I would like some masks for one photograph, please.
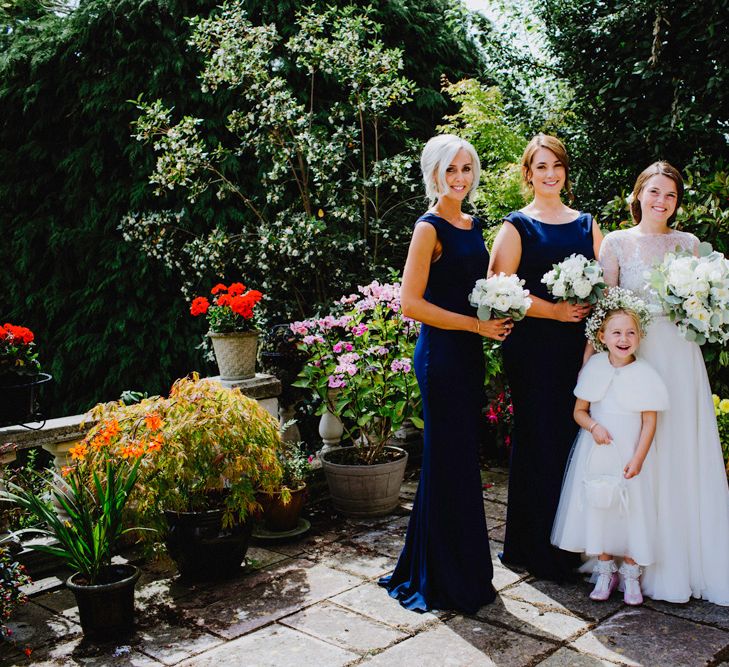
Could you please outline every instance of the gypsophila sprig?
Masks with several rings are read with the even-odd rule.
[[[562,261],[553,265],[552,269],[545,274],[540,281],[546,285],[549,292],[558,299],[572,303],[586,303],[593,304],[601,298],[606,287],[601,266],[596,260],[589,260],[581,254],[574,253]]]
[[[686,340],[702,345],[706,343],[726,343],[729,339],[729,263],[722,253],[713,250],[709,244],[703,243],[699,247],[699,257],[677,248],[675,252],[667,253],[662,261],[651,270],[646,277],[650,286],[658,296],[664,311],[672,322],[676,323],[681,334]]]
[[[511,275],[501,273],[486,279],[480,279],[476,281],[474,288],[469,297],[470,304],[477,308],[477,317],[482,320],[506,318],[510,318],[516,321],[523,319],[532,302],[529,296],[529,290],[523,289],[525,281],[518,278],[515,274]]]
[[[611,311],[622,309],[630,310],[638,316],[642,335],[644,335],[651,320],[651,314],[648,305],[630,290],[616,286],[607,288],[601,299],[596,303],[590,315],[586,320],[585,335],[597,351],[606,351],[605,347],[598,337],[598,333],[603,322]]]
[[[419,327],[416,322],[403,316],[400,307],[400,283],[384,284],[374,281],[368,285],[358,287],[359,293],[341,297],[332,315],[291,324],[292,331],[301,337],[301,347],[310,357],[294,386],[312,389],[322,400],[319,415],[327,409],[342,419],[347,437],[357,443],[357,453],[362,463],[371,464],[377,462],[389,438],[408,418],[422,428],[420,394],[411,361]]]
[[[196,316],[206,314],[210,332],[215,333],[228,333],[249,331],[254,329],[254,309],[256,305],[262,299],[262,293],[256,290],[248,289],[243,283],[235,282],[227,286],[221,283],[214,286],[211,290],[211,297],[197,297],[193,299],[190,308],[191,315]]]

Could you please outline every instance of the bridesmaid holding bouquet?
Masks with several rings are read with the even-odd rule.
[[[579,564],[579,557],[551,546],[550,537],[568,456],[578,430],[572,418],[574,399],[572,394],[585,352],[584,320],[590,309],[590,305],[558,300],[551,296],[542,280],[551,267],[576,252],[592,260],[597,257],[602,237],[600,230],[590,214],[575,210],[564,204],[561,197],[563,190],[571,200],[568,157],[563,143],[553,136],[539,134],[528,143],[522,158],[522,177],[535,196],[526,207],[507,216],[494,241],[489,273],[516,274],[523,279],[533,301],[525,319],[515,324],[512,333],[503,345],[504,367],[512,394],[514,418],[505,542],[502,560],[505,564],[523,568],[539,578],[562,581],[573,577],[571,570]]]

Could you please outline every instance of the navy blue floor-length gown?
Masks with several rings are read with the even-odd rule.
[[[496,594],[491,582],[493,574],[482,494],[478,449],[480,410],[483,402],[485,369],[481,336],[470,332],[445,330],[423,324],[414,354],[415,371],[423,398],[424,440],[422,470],[403,549],[393,574],[379,581],[405,607],[412,610],[451,609],[471,613],[494,600]],[[480,222],[475,218],[471,229],[460,229],[434,214],[427,213],[419,219],[434,225],[443,253],[431,266],[425,294],[426,300],[447,310],[474,316],[476,311],[467,301],[477,279],[486,277],[489,255],[484,244]]]
[[[504,367],[511,391],[514,409],[514,433],[512,441],[505,543],[502,559],[503,563],[523,567],[540,578],[561,581],[573,576],[571,570],[580,563],[577,555],[559,550],[550,543],[552,525],[557,508],[567,459],[578,430],[573,415],[575,400],[573,393],[585,348],[584,323],[569,323],[543,318],[528,317],[517,323],[503,345]],[[590,259],[594,258],[591,215],[583,212],[572,223],[547,225],[518,211],[505,217],[517,230],[521,238],[522,253],[517,273],[531,294],[554,302],[541,280],[545,272],[573,253],[579,253]]]

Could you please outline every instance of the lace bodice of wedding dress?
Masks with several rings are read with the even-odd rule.
[[[664,234],[643,233],[636,227],[625,230],[617,230],[606,235],[600,249],[600,264],[602,265],[606,284],[610,286],[618,285],[632,291],[652,307],[660,307],[656,294],[649,289],[645,275],[656,263],[662,261],[666,253],[679,249],[697,253],[699,241],[693,234],[674,230]]]

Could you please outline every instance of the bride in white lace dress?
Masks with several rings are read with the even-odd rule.
[[[630,209],[637,226],[607,234],[601,247],[600,258],[607,284],[629,288],[647,301],[656,314],[638,353],[661,375],[669,391],[669,409],[659,414],[653,449],[656,457],[656,485],[658,520],[655,564],[646,568],[642,580],[643,592],[651,598],[682,603],[693,597],[705,599],[717,604],[729,605],[729,494],[709,382],[700,347],[681,338],[676,326],[663,316],[655,295],[646,286],[645,272],[678,246],[696,253],[699,241],[694,235],[670,229],[683,195],[683,182],[679,172],[665,162],[656,162],[641,173],[636,182]]]

